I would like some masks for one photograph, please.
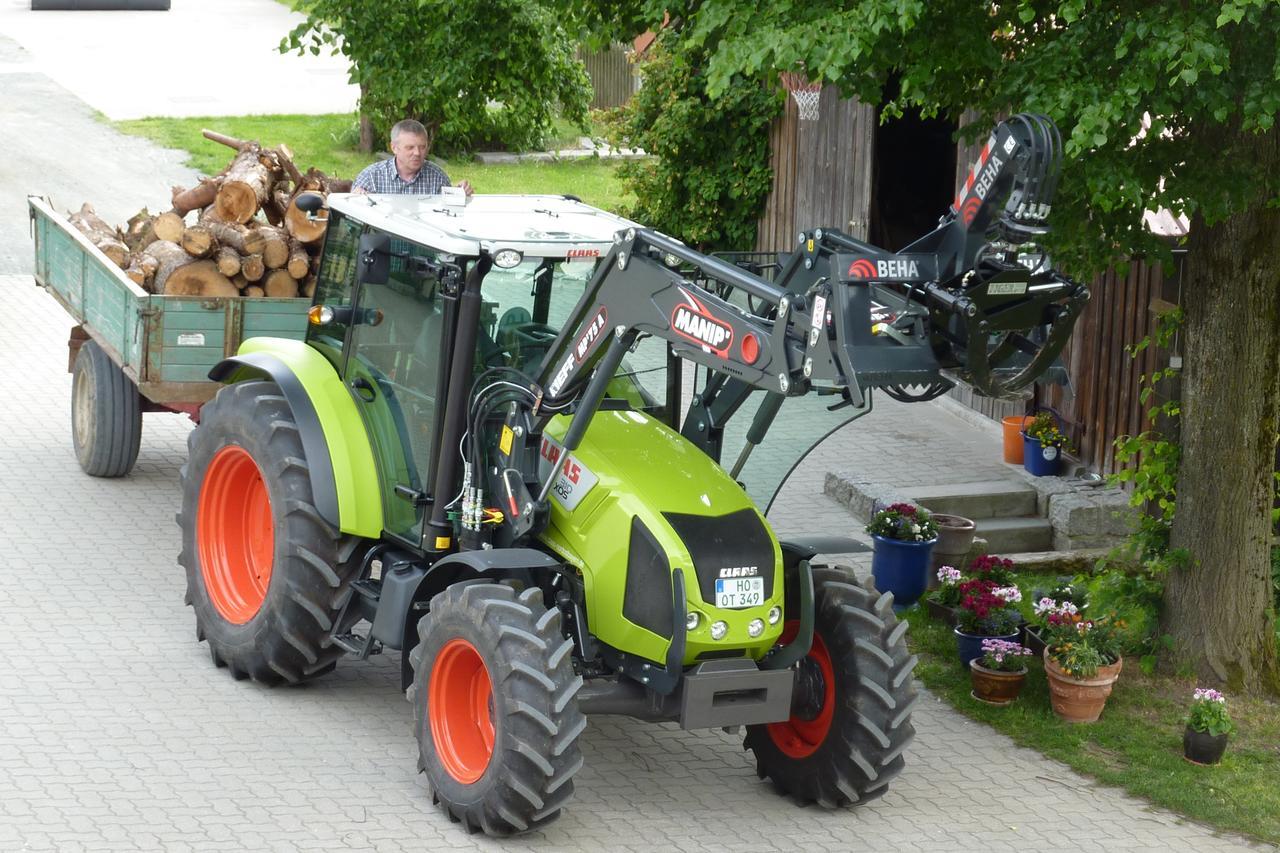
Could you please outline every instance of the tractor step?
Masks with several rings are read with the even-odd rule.
[[[383,648],[382,644],[372,637],[359,634],[355,632],[332,635],[331,640],[333,645],[350,654],[355,655],[362,660],[382,652]]]

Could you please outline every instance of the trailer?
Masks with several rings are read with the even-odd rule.
[[[120,477],[131,471],[139,450],[143,412],[180,412],[198,421],[201,407],[214,396],[221,384],[207,378],[212,367],[237,352],[244,339],[261,336],[302,340],[311,299],[168,296],[148,293],[130,279],[44,198],[27,198],[35,253],[35,283],[46,290],[76,321],[68,339],[68,370],[73,376],[71,407],[74,449],[83,471],[97,477]]]

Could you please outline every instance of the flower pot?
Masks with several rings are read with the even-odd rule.
[[[924,598],[923,600],[926,610],[930,616],[943,622],[949,626],[955,627],[957,615],[955,609],[942,604],[930,598]]]
[[[1187,726],[1184,732],[1183,742],[1185,759],[1193,763],[1203,765],[1211,765],[1219,763],[1225,751],[1229,736],[1228,734],[1213,735],[1206,731],[1199,731]]]
[[[955,627],[954,632],[957,642],[958,657],[962,665],[967,668],[971,660],[981,657],[983,653],[982,642],[988,639],[997,639],[1012,642],[1016,641],[1019,635],[1017,631],[1001,635],[979,635],[964,633],[959,627]]]
[[[872,575],[878,591],[894,593],[894,610],[900,610],[915,604],[927,589],[927,583],[930,555],[936,539],[921,542],[890,539],[879,535],[873,535]]]
[[[1096,675],[1089,679],[1077,679],[1067,674],[1051,657],[1047,648],[1044,653],[1045,670],[1050,690],[1051,705],[1055,714],[1068,723],[1097,722],[1124,664],[1122,659],[1113,664],[1100,667]]]
[[[1002,419],[1003,443],[1003,461],[1010,464],[1022,465],[1024,461],[1024,442],[1021,436],[1022,431],[1034,418],[1030,415],[1009,416]]]
[[[990,669],[980,666],[980,657],[971,660],[969,664],[973,698],[991,705],[1002,706],[1010,704],[1018,698],[1024,684],[1027,671],[1025,667],[1016,672],[1008,672]]]
[[[928,584],[929,589],[937,588],[940,584],[937,578],[937,570],[944,565],[960,567],[972,547],[976,531],[976,525],[973,520],[959,516],[944,514],[933,514],[932,518],[938,526],[938,538],[933,550],[929,569]]]
[[[1030,436],[1023,432],[1022,436],[1024,443],[1024,456],[1023,463],[1025,470],[1035,476],[1055,476],[1059,473],[1062,462],[1062,449],[1054,445],[1043,445],[1039,439]]]

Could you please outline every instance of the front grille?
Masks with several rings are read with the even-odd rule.
[[[754,509],[748,508],[719,517],[674,513],[663,513],[665,518],[681,539],[692,558],[703,602],[715,605],[715,582],[725,568],[756,567],[758,575],[764,577],[764,595],[767,600],[773,593],[774,567],[774,545],[772,537]]]

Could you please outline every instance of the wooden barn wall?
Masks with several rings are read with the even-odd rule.
[[[592,109],[612,108],[626,103],[638,87],[638,78],[628,57],[629,48],[621,45],[615,45],[607,49],[599,51],[587,51],[579,48],[578,56],[585,66],[593,87],[593,96],[590,105]]]
[[[875,115],[874,108],[853,100],[841,99],[835,87],[826,87],[821,94],[819,119],[800,122],[794,98],[788,97],[783,115],[774,121],[770,133],[771,159],[774,180],[758,227],[757,251],[788,251],[795,247],[798,232],[816,227],[833,227],[865,240],[869,219]]]

